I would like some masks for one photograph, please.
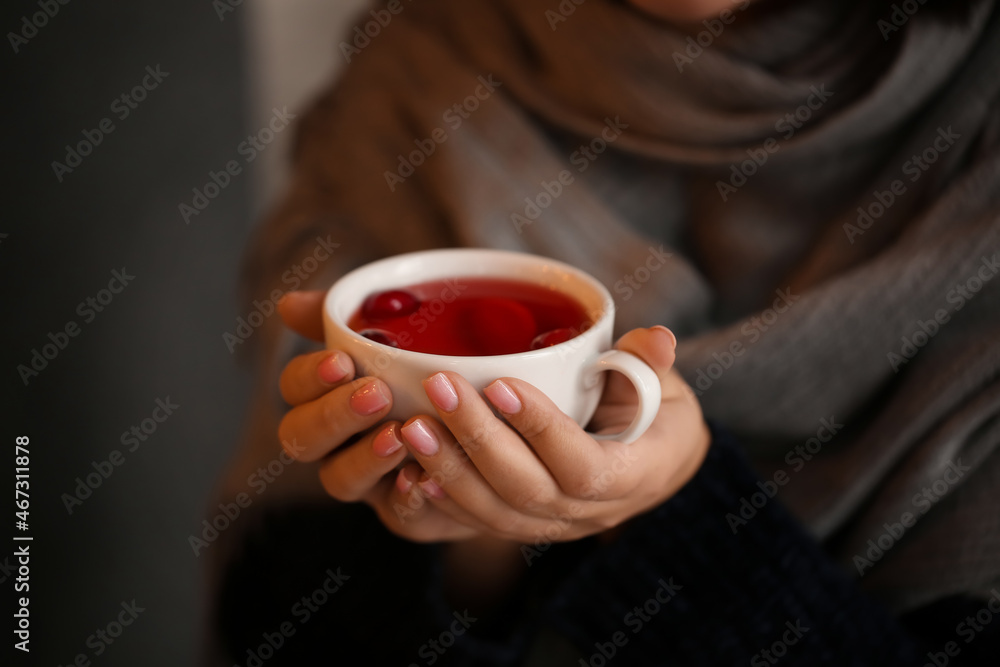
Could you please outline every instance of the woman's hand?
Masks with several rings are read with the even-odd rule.
[[[507,377],[490,384],[483,393],[504,418],[497,417],[484,399],[458,373],[439,373],[425,380],[425,391],[437,409],[439,420],[423,415],[410,420],[399,430],[415,461],[403,467],[396,489],[405,493],[404,507],[417,506],[414,495],[427,499],[428,506],[475,531],[520,542],[571,540],[606,530],[671,498],[695,473],[707,453],[709,434],[693,392],[672,368],[676,339],[666,328],[631,330],[615,346],[641,358],[656,371],[662,386],[662,405],[652,425],[639,439],[627,445],[611,440],[597,441],[553,405],[545,395],[526,382]],[[624,376],[612,373],[590,427],[600,433],[621,432],[630,423],[639,403],[634,388]],[[402,533],[409,517],[404,513],[395,529]],[[412,513],[417,517],[428,510],[423,506]]]
[[[292,408],[278,430],[287,452],[302,461],[320,461],[320,477],[329,495],[344,501],[363,500],[373,507],[389,530],[416,541],[456,540],[485,534],[522,542],[570,540],[606,530],[658,504],[673,495],[698,469],[710,440],[694,395],[673,368],[675,338],[663,326],[626,333],[616,346],[639,356],[654,369],[662,383],[661,411],[645,434],[629,446],[613,441],[596,441],[528,383],[507,377],[492,384],[484,392],[504,418],[498,418],[479,394],[457,373],[438,373],[425,381],[425,389],[438,410],[438,418],[418,416],[401,425],[397,422],[380,423],[391,407],[391,391],[377,378],[354,378],[354,365],[344,352],[324,351],[292,359],[281,376],[281,390]],[[599,432],[619,432],[629,424],[638,404],[634,388],[623,376],[612,373],[590,427]],[[322,292],[291,293],[278,305],[285,323],[301,334],[321,340]],[[410,453],[414,459],[392,474]]]
[[[447,515],[429,506],[417,512],[405,503],[423,503],[422,497],[405,494],[397,484],[395,470],[409,454],[400,438],[400,422],[382,422],[392,405],[391,391],[385,383],[373,377],[356,378],[353,360],[342,351],[325,350],[293,358],[285,367],[279,380],[283,398],[292,406],[279,425],[279,437],[286,454],[302,462],[319,462],[319,476],[326,491],[336,499],[344,501],[364,501],[373,507],[387,526],[404,537],[421,541],[461,539],[474,536],[476,531],[456,523]],[[323,291],[290,292],[277,305],[284,323],[302,336],[323,341],[322,318]],[[409,520],[401,521],[399,515],[409,513]]]

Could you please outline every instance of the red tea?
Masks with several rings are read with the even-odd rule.
[[[561,343],[586,330],[592,323],[583,306],[565,293],[533,283],[497,278],[455,278],[430,282],[370,294],[348,321],[348,327],[375,341],[403,349],[434,354],[461,356],[487,356],[517,353]]]

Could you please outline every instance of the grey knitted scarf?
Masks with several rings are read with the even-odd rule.
[[[326,234],[341,246],[312,283],[321,288],[346,269],[378,257],[416,249],[458,245],[498,247],[548,255],[594,273],[614,292],[620,330],[663,322],[681,336],[678,367],[700,395],[706,414],[742,436],[762,475],[761,491],[717,519],[738,532],[772,496],[787,504],[868,588],[898,611],[956,592],[985,592],[1000,578],[1000,381],[1000,17],[989,0],[955,10],[912,1],[910,14],[882,3],[811,1],[735,5],[718,19],[681,30],[611,0],[572,2],[528,0],[403,0],[373,26],[367,14],[336,49],[352,60],[342,81],[319,98],[299,126],[291,191],[258,235],[247,261],[248,303],[282,287],[281,275]],[[266,355],[248,446],[231,479],[243,479],[254,458],[274,457],[276,372],[287,350],[274,317],[257,338]],[[296,488],[320,493],[310,474]]]

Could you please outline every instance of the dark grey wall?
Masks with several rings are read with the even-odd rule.
[[[2,162],[5,205],[0,234],[0,270],[3,298],[2,498],[13,498],[13,440],[19,435],[30,436],[30,574],[31,656],[17,654],[14,664],[69,665],[82,653],[96,665],[193,665],[201,638],[204,609],[201,563],[193,554],[186,538],[198,528],[211,488],[236,439],[247,393],[247,376],[221,341],[240,311],[235,288],[236,269],[249,227],[249,173],[239,175],[188,225],[177,208],[231,159],[248,132],[240,40],[241,6],[220,20],[209,0],[181,0],[169,3],[41,0],[59,10],[15,53],[8,36],[0,47],[4,72]],[[108,117],[116,128],[60,182],[50,165]],[[63,497],[117,449],[124,462],[69,514]],[[71,321],[80,329],[26,386],[17,370]],[[180,405],[134,452],[121,442],[122,433],[153,415],[157,399]],[[122,120],[123,106],[112,102],[144,80],[147,65],[170,73]],[[133,599],[144,610],[99,657],[96,630],[106,628]],[[107,288],[114,269],[135,276],[99,314],[77,306]],[[23,31],[22,18],[40,12],[38,0],[6,2],[0,25],[4,34]],[[0,532],[0,566],[13,564],[13,505],[7,500]],[[0,635],[11,638],[15,574],[0,570],[5,603]]]

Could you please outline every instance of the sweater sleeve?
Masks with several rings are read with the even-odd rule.
[[[552,624],[584,653],[581,664],[601,665],[615,657],[617,664],[771,665],[776,663],[818,665],[919,665],[917,644],[881,606],[866,595],[774,497],[769,497],[731,436],[713,426],[713,442],[705,463],[693,479],[671,500],[635,520],[615,543],[592,554],[553,600]],[[749,502],[740,515],[743,498]]]

